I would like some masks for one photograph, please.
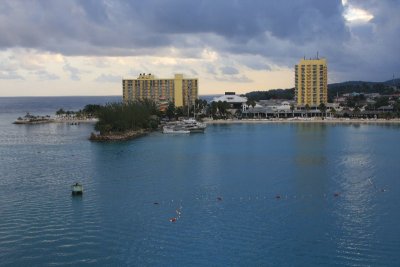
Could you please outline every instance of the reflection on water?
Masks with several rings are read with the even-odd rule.
[[[306,195],[317,195],[321,196],[325,194],[329,177],[327,165],[329,164],[328,159],[330,154],[329,149],[329,134],[327,131],[327,126],[324,124],[298,124],[295,130],[296,130],[295,136],[296,140],[294,151],[296,174],[296,178],[295,182],[300,193]]]
[[[92,143],[86,140],[93,126],[45,125],[18,128],[10,123],[0,129],[0,171],[0,265],[13,266],[85,265],[106,266],[131,265],[218,265],[244,265],[318,266],[323,265],[369,266],[374,265],[397,266],[400,260],[398,254],[400,243],[398,239],[400,214],[397,205],[400,200],[400,184],[397,174],[400,170],[397,157],[400,150],[398,139],[399,127],[372,125],[297,124],[270,124],[210,125],[204,135],[169,136],[158,133],[127,142],[105,143]],[[70,186],[77,181],[82,182],[85,190],[82,197],[71,197]],[[179,215],[179,219],[174,224],[169,220]],[[382,186],[388,190],[381,192]]]

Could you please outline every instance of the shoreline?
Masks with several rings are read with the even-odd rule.
[[[97,142],[105,142],[122,141],[126,141],[138,138],[143,136],[149,133],[151,131],[143,129],[142,129],[140,130],[123,132],[121,133],[111,133],[103,135],[97,134],[93,132],[91,134],[89,138],[90,141]]]
[[[400,119],[392,119],[388,120],[384,119],[341,119],[337,118],[333,119],[313,119],[308,119],[252,119],[230,120],[204,120],[203,122],[207,124],[253,124],[283,123],[312,123],[341,124],[400,124]]]
[[[53,119],[35,120],[31,121],[17,120],[11,123],[14,123],[12,124],[27,125],[40,124],[59,123],[69,123],[73,124],[80,123],[95,123],[99,120],[95,118],[93,119],[63,119],[55,118],[57,119]]]

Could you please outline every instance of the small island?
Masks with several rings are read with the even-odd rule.
[[[38,116],[32,115],[28,111],[24,117],[18,117],[16,121],[13,122],[13,124],[37,124],[54,122],[56,120],[48,115],[42,116]]]
[[[98,121],[95,125],[95,130],[99,133],[91,133],[89,140],[94,141],[119,141],[132,139],[141,136],[158,129],[159,125],[159,110],[154,102],[147,100],[137,101],[125,103],[110,103],[100,107],[96,112],[96,114]]]

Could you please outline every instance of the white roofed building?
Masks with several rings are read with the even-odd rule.
[[[217,102],[221,101],[222,102],[226,102],[231,105],[232,108],[239,109],[243,106],[242,105],[246,103],[247,102],[247,98],[236,95],[235,92],[225,92],[225,95],[220,96],[213,99],[212,102]]]

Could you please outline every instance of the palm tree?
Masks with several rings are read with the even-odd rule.
[[[325,117],[326,117],[326,114],[323,113],[326,113],[327,108],[325,104],[324,103],[320,103],[319,107],[318,108]]]
[[[308,118],[308,113],[310,109],[310,107],[307,103],[305,106],[307,116]]]
[[[175,115],[175,106],[173,102],[169,102],[166,112],[166,116],[170,119],[174,117]]]
[[[210,109],[211,113],[210,111],[212,117],[215,117],[218,109],[218,105],[217,102],[211,102]]]
[[[332,107],[330,113],[331,111],[331,115],[332,113],[335,117],[336,111],[336,109]]]
[[[358,116],[361,111],[359,107],[357,106],[356,106],[353,111],[353,113],[357,118]]]
[[[247,100],[246,104],[249,106],[252,106],[254,108],[256,104],[257,103],[253,100]]]
[[[290,105],[290,109],[292,112],[292,117],[294,117],[294,111],[295,107],[294,104],[292,104]]]

